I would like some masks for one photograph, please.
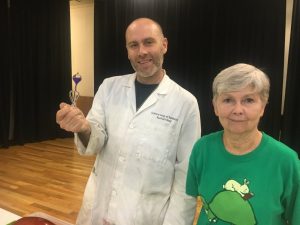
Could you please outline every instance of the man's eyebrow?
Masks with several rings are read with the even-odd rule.
[[[138,43],[137,41],[131,41],[127,43],[125,44],[128,45]]]
[[[156,39],[152,37],[148,37],[144,39],[143,40],[143,41],[147,41],[152,40],[150,41],[155,41]]]
[[[141,40],[141,44],[142,43],[146,41],[155,41],[155,38],[151,37],[146,37],[148,38],[143,38],[145,39]],[[138,41],[135,40],[128,42],[126,45],[136,44],[140,42]]]

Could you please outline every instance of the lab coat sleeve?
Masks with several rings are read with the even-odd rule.
[[[200,118],[200,114],[197,102],[195,99],[190,107],[183,124],[180,136],[179,135],[177,154],[177,158],[175,166],[175,174],[171,193],[169,206],[164,221],[163,225],[192,225],[193,223],[196,207],[196,198],[189,196],[185,193],[186,188],[186,178],[190,154],[194,144],[196,140],[200,138],[201,131]]]
[[[107,140],[107,135],[105,127],[105,102],[109,87],[105,79],[100,86],[94,98],[92,106],[87,116],[87,120],[89,121],[91,128],[91,133],[89,141],[87,147],[84,146],[79,137],[77,133],[74,134],[75,138],[74,139],[75,144],[78,150],[79,154],[84,155],[93,155],[98,153],[102,149],[105,144]]]

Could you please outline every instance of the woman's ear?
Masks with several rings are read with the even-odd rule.
[[[216,99],[213,99],[212,102],[214,110],[216,116],[219,116],[218,109],[216,101]]]
[[[267,104],[263,104],[260,115],[260,117],[263,117],[266,105]]]

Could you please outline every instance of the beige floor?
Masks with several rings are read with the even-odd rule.
[[[23,146],[14,146],[7,149],[0,149],[0,207],[21,216],[29,215],[33,213],[40,212],[50,215],[70,223],[74,224],[80,207],[84,189],[94,161],[95,157],[86,157],[80,156],[74,146],[72,137],[68,139],[58,139],[36,143],[26,144]],[[195,217],[197,218],[201,205],[199,201]]]

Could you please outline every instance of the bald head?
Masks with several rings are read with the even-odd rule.
[[[127,41],[128,39],[128,35],[132,33],[132,32],[136,32],[138,30],[146,29],[151,31],[162,38],[164,37],[162,29],[160,25],[155,21],[149,18],[140,18],[136,19],[130,23],[126,30],[125,37]]]

